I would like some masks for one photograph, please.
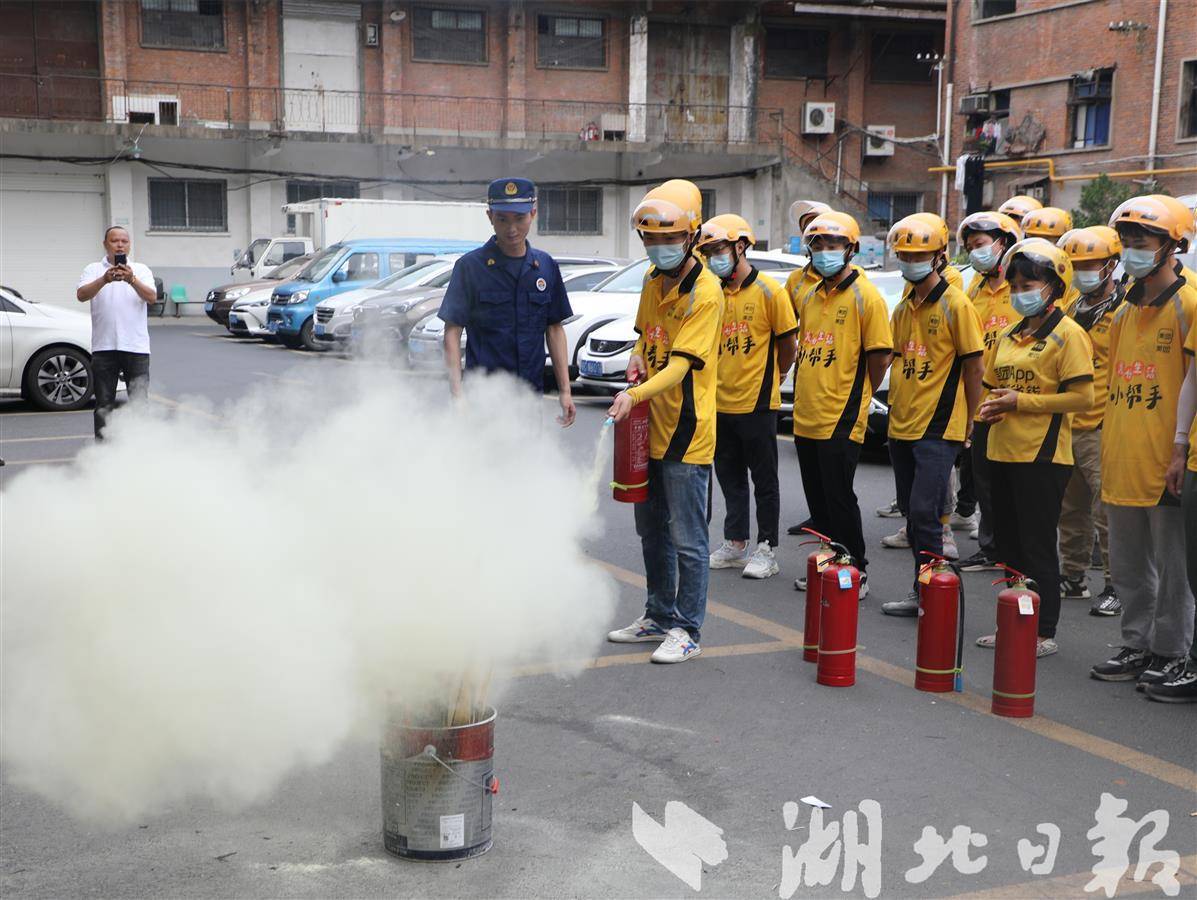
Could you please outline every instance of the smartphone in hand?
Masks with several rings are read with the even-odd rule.
[[[116,254],[114,258],[114,264],[119,266],[123,266],[127,265],[127,254]]]

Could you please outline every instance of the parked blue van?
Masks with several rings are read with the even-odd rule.
[[[277,286],[273,292],[267,314],[267,328],[287,347],[315,350],[324,348],[313,336],[314,311],[319,302],[341,292],[366,287],[414,262],[420,257],[469,252],[479,246],[477,242],[464,240],[404,238],[400,239],[355,239],[332,245],[317,254],[294,280]]]

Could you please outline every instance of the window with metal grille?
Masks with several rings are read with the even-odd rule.
[[[223,180],[189,180],[164,178],[160,179],[149,179],[149,226],[151,230],[164,231],[200,231],[227,232],[227,183]]]
[[[537,65],[548,68],[597,69],[606,69],[605,21],[600,18],[586,18],[539,14],[537,34]]]
[[[224,0],[140,0],[141,20],[141,42],[143,46],[206,50],[225,50]]]
[[[412,44],[414,60],[473,64],[486,63],[488,59],[486,41],[486,13],[480,10],[416,7],[413,11]]]
[[[897,221],[920,210],[922,203],[922,194],[915,192],[877,192],[869,191],[867,197],[868,214],[870,221],[878,226],[888,229]]]
[[[766,27],[765,39],[764,76],[768,78],[827,78],[829,33],[823,30],[773,27]]]
[[[539,191],[537,219],[539,234],[588,235],[602,233],[602,190],[598,188],[546,188]]]
[[[359,195],[359,183],[350,181],[287,181],[286,186],[287,204],[325,198],[357,199]],[[286,230],[288,234],[294,233],[296,224],[294,215],[287,215]]]
[[[1197,60],[1190,60],[1183,63],[1180,96],[1180,107],[1179,138],[1197,137]]]
[[[900,32],[874,32],[871,38],[871,52],[870,81],[887,83],[929,83],[935,80],[935,63],[926,58],[942,51],[940,38],[933,32],[904,31]]]
[[[1070,86],[1069,104],[1071,121],[1072,147],[1077,148],[1104,146],[1110,144],[1110,119],[1114,70],[1106,68],[1073,77]]]

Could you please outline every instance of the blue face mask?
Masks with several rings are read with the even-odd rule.
[[[982,273],[988,273],[998,263],[998,257],[997,246],[994,244],[990,244],[970,251],[969,256],[973,268]]]
[[[667,272],[678,268],[686,258],[686,247],[684,243],[674,244],[654,245],[646,247],[646,254],[656,268]]]
[[[1088,294],[1098,289],[1105,282],[1105,277],[1101,270],[1094,271],[1074,270],[1073,275],[1073,285],[1081,294]]]
[[[899,259],[897,263],[899,269],[906,280],[912,283],[919,283],[930,275],[933,269],[933,262],[929,260],[917,262],[910,262]]]
[[[1020,292],[1011,292],[1011,305],[1015,312],[1025,317],[1035,316],[1040,314],[1047,307],[1047,302],[1043,297],[1040,290],[1028,290]]]
[[[825,250],[823,251],[814,251],[811,255],[813,267],[824,277],[832,277],[842,270],[846,264],[845,250]]]
[[[1137,279],[1145,278],[1151,274],[1157,266],[1157,251],[1133,248],[1123,248],[1122,259],[1125,270],[1131,276]]]
[[[734,266],[731,253],[727,252],[722,254],[710,256],[707,261],[710,270],[721,279],[726,278],[732,273]]]

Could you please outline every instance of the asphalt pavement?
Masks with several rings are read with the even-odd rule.
[[[0,796],[0,891],[6,897],[92,896],[267,897],[613,897],[1084,896],[1095,866],[1116,881],[1127,861],[1103,853],[1092,828],[1104,793],[1127,801],[1125,816],[1138,822],[1159,809],[1168,817],[1153,846],[1178,854],[1180,895],[1197,897],[1197,707],[1150,703],[1130,685],[1095,682],[1086,673],[1118,643],[1117,620],[1089,617],[1087,601],[1064,601],[1058,655],[1039,661],[1035,718],[1014,721],[989,714],[993,654],[971,646],[971,639],[994,629],[992,573],[967,574],[965,692],[932,696],[912,689],[916,621],[881,616],[879,605],[908,591],[912,564],[908,551],[882,549],[877,541],[902,523],[872,515],[893,497],[892,474],[883,459],[862,462],[856,479],[870,554],[871,595],[860,607],[858,675],[852,688],[820,687],[800,653],[804,595],[792,589],[805,555],[796,538],[783,537],[780,576],[754,583],[729,570],[712,572],[703,656],[677,666],[650,665],[646,645],[609,645],[575,678],[541,668],[511,673],[497,720],[494,849],[480,858],[458,863],[421,864],[395,860],[381,849],[378,748],[352,744],[321,768],[296,773],[267,801],[233,814],[199,801],[120,830],[82,826],[36,796],[3,781]],[[236,339],[199,321],[153,327],[152,401],[181,414],[238,397],[257,382],[300,380],[345,360]],[[0,491],[32,466],[63,467],[91,440],[91,412],[49,415],[0,401]],[[727,854],[709,853],[697,891],[651,856],[632,833],[634,805],[660,824],[670,802],[679,802],[720,829]],[[629,507],[607,500],[599,508],[605,529],[585,550],[619,585],[620,603],[612,628],[627,623],[643,611],[642,561]],[[1135,882],[1135,864],[1150,857],[1150,825],[1127,826],[1129,863],[1116,895],[1165,893],[1152,879],[1169,866],[1156,863]],[[559,436],[584,460],[592,454],[606,405],[601,398],[580,397],[578,422]],[[780,434],[783,529],[806,515],[792,443]],[[923,881],[918,866],[936,842],[925,828],[963,844]],[[716,488],[711,543],[721,537],[723,504]],[[1054,860],[1030,850],[1055,833],[1059,832]],[[819,830],[806,797],[829,804]],[[213,563],[196,548],[195,572]],[[958,532],[962,555],[976,545]],[[1090,587],[1100,589],[1100,573],[1090,572]]]

